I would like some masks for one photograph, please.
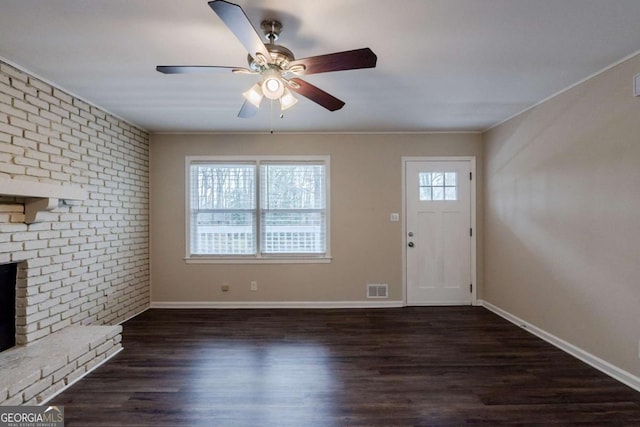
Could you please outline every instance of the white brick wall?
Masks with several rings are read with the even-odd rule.
[[[12,177],[56,184],[70,184],[83,187],[90,196],[78,206],[59,208],[41,215],[46,221],[29,225],[24,224],[24,211],[19,199],[0,197],[0,263],[21,262],[19,269],[17,312],[18,344],[26,344],[72,324],[113,324],[139,313],[149,305],[148,188],[149,190],[148,133],[0,61],[0,178]]]

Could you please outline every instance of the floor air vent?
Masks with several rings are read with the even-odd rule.
[[[388,298],[388,284],[367,284],[367,298]]]

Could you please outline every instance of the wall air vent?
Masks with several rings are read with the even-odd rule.
[[[388,298],[388,284],[367,284],[367,298]]]

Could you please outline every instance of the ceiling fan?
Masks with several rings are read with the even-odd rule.
[[[220,66],[157,66],[156,70],[165,74],[230,72],[244,74],[253,74],[262,76],[262,81],[253,85],[249,90],[243,93],[245,100],[237,116],[245,118],[254,116],[258,110],[263,98],[280,101],[281,111],[298,103],[291,91],[303,96],[331,111],[335,111],[345,106],[344,102],[315,86],[299,78],[301,76],[327,72],[376,67],[377,57],[370,48],[365,48],[305,58],[296,60],[293,53],[285,47],[276,43],[283,25],[277,20],[266,20],[261,23],[261,28],[269,43],[265,44],[240,6],[223,0],[215,0],[207,3],[240,41],[248,52],[248,68]]]

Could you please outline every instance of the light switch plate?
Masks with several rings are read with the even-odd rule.
[[[393,222],[398,222],[399,220],[399,214],[397,213],[391,213],[390,216],[390,221]]]
[[[640,97],[640,74],[637,74],[634,79],[634,96],[638,97],[639,95]]]

